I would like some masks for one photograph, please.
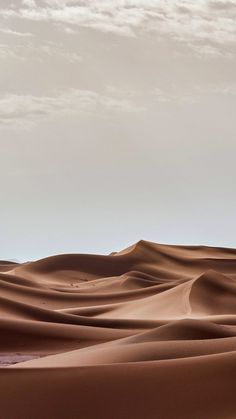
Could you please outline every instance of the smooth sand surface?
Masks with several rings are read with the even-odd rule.
[[[127,249],[107,256],[87,255],[60,255],[33,262],[21,264],[0,261],[0,419],[210,419],[236,419],[236,250],[201,246],[170,246],[141,241]]]

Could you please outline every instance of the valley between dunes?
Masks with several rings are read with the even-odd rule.
[[[59,255],[32,262],[19,264],[5,261],[0,261],[0,419],[218,419],[236,419],[236,250],[217,247],[164,245],[141,241],[127,249],[104,256],[77,254]]]

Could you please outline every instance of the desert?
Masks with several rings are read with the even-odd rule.
[[[234,419],[236,412],[236,402],[233,389],[236,378],[236,249],[196,246],[162,245],[142,240],[126,249],[107,255],[70,254],[54,256],[28,263],[1,262],[0,286],[1,290],[0,390],[1,418],[7,419],[76,418],[89,419],[157,418],[164,419]]]

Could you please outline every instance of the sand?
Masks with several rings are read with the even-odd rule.
[[[54,256],[34,262],[20,264],[4,261],[0,262],[0,419],[162,419],[236,419],[236,249],[231,249],[201,246],[170,246],[141,241],[123,251],[106,256],[73,254]]]

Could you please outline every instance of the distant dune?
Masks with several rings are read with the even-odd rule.
[[[0,419],[216,419],[236,419],[236,399],[234,391],[236,383],[236,250],[232,249],[201,246],[170,246],[141,241],[127,249],[104,256],[76,254],[55,256],[23,264],[0,261]]]

